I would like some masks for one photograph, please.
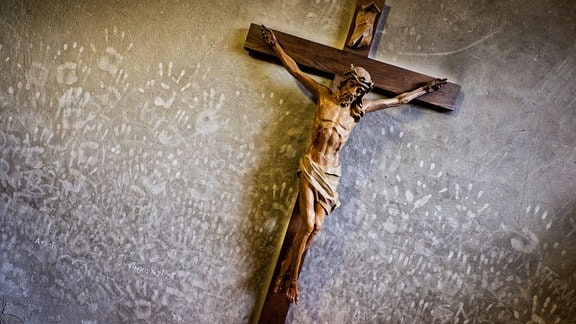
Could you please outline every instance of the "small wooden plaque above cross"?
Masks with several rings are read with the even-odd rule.
[[[430,82],[436,78],[373,60],[369,58],[375,47],[373,41],[385,19],[383,12],[385,0],[359,0],[357,4],[354,17],[346,41],[346,46],[344,50],[340,50],[276,31],[273,32],[276,36],[284,51],[300,66],[308,68],[325,75],[341,75],[350,70],[350,65],[360,66],[371,72],[374,90],[382,92],[386,95],[396,95],[410,91]],[[270,282],[261,312],[255,314],[259,323],[284,323],[291,303],[283,294],[274,293],[274,283]],[[452,83],[447,83],[438,90],[419,97],[413,101],[427,106],[447,110],[454,110],[460,89],[459,85]],[[296,234],[302,226],[298,198],[291,214],[292,215],[276,265],[272,279],[277,278],[281,271],[281,263],[286,257]],[[263,32],[261,26],[255,24],[251,24],[244,46],[250,53],[271,56],[277,55],[263,39]],[[334,84],[339,84],[338,80],[334,79]]]

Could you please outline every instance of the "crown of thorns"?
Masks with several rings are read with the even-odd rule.
[[[352,63],[351,66],[350,70],[346,72],[343,74],[344,80],[348,80],[353,79],[357,81],[362,87],[368,91],[372,90],[374,84],[371,79],[370,75],[364,68],[360,67],[355,67]]]

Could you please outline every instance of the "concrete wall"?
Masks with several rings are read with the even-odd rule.
[[[280,66],[252,58],[241,48],[251,21],[336,47],[342,47],[355,3],[339,0],[293,1],[14,1],[0,3],[0,318],[7,323],[103,323],[126,322],[181,323],[248,323],[257,308],[296,195],[298,159],[308,143],[314,104]],[[532,1],[389,1],[391,12],[375,58],[462,84],[463,95],[456,113],[441,113],[410,105],[372,114],[361,121],[343,154],[342,207],[331,215],[308,255],[301,278],[301,304],[291,309],[288,320],[300,323],[570,323],[576,316],[576,112],[576,82],[576,3],[570,0]]]

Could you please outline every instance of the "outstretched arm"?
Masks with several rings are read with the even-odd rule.
[[[301,71],[297,64],[284,50],[280,45],[273,31],[267,28],[263,25],[261,25],[262,34],[264,40],[277,55],[280,59],[283,65],[289,73],[295,77],[306,89],[311,92],[314,98],[318,98],[322,87],[324,87],[309,76]]]
[[[441,88],[445,84],[447,83],[447,79],[434,79],[425,85],[411,91],[403,93],[393,98],[389,98],[381,99],[370,101],[365,101],[364,105],[365,107],[365,111],[368,112],[374,111],[387,108],[395,107],[404,104],[408,103],[412,100],[421,96],[427,93],[433,92]]]

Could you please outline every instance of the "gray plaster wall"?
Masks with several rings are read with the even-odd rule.
[[[247,323],[256,314],[297,193],[296,168],[308,141],[314,104],[282,67],[252,58],[241,48],[250,22],[255,22],[335,47],[342,47],[354,7],[353,1],[332,0],[300,1],[27,1],[5,0],[0,6],[0,323]],[[462,95],[455,113],[442,113],[411,105],[366,116],[356,129],[342,155],[341,207],[330,216],[308,254],[301,277],[301,303],[290,311],[287,321],[297,323],[574,323],[576,316],[576,99],[576,2],[568,0],[532,1],[389,0],[391,12],[375,58],[462,84]]]

